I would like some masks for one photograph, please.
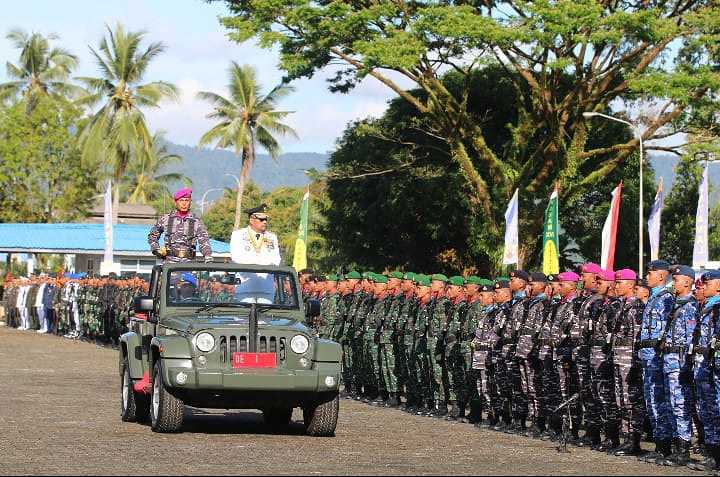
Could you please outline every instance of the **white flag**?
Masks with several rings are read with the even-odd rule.
[[[505,243],[503,261],[503,265],[514,264],[519,264],[519,240],[518,217],[518,198],[519,190],[516,190],[509,204],[505,213],[506,226],[505,237]]]
[[[651,253],[651,261],[659,260],[660,235],[662,210],[664,205],[663,179],[662,177],[658,186],[654,202],[651,209],[648,220],[648,228]]]
[[[113,264],[113,232],[112,215],[113,217],[112,208],[112,184],[110,180],[108,180],[104,197],[104,226],[105,244],[104,257],[103,261],[107,264]]]
[[[708,209],[709,205],[708,194],[708,164],[706,163],[699,189],[699,196],[696,217],[696,231],[693,254],[693,268],[698,268],[705,267],[709,259],[708,246]]]

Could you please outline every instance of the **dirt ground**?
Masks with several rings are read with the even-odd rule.
[[[147,425],[121,423],[117,352],[91,344],[0,327],[0,474],[266,474],[542,474],[571,475],[604,474],[667,475],[698,474],[685,469],[662,468],[637,462],[634,458],[616,458],[588,450],[573,448],[570,454],[559,454],[551,443],[489,431],[479,431],[472,426],[412,416],[396,410],[378,409],[357,402],[341,401],[341,415],[336,438],[311,438],[303,435],[300,417],[296,411],[293,426],[284,434],[270,434],[263,425],[261,415],[255,412],[227,412],[187,410],[182,434],[155,435]]]

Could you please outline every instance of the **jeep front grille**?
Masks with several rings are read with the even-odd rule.
[[[220,355],[220,362],[228,364],[232,362],[232,354],[236,352],[248,352],[248,335],[220,335],[218,341],[218,346],[217,350]],[[262,353],[275,353],[279,363],[285,363],[287,356],[287,341],[285,337],[281,337],[261,335],[258,338],[257,352]]]

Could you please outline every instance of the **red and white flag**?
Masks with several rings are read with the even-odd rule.
[[[621,201],[622,187],[622,182],[613,190],[611,205],[609,212],[602,231],[602,242],[601,267],[605,270],[614,270],[614,257],[615,253],[617,232],[619,219],[619,213]]]

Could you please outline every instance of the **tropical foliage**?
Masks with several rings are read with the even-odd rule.
[[[294,90],[290,86],[278,85],[266,95],[262,95],[255,70],[249,66],[242,66],[233,62],[228,70],[230,99],[211,92],[199,92],[198,97],[211,103],[215,109],[206,117],[220,121],[202,136],[199,144],[204,145],[213,143],[222,148],[233,148],[242,161],[236,197],[235,216],[233,231],[241,227],[242,202],[244,193],[244,187],[255,162],[256,152],[256,143],[265,149],[275,160],[280,152],[280,146],[276,136],[296,136],[295,131],[281,121],[291,112],[276,110],[277,103]]]

